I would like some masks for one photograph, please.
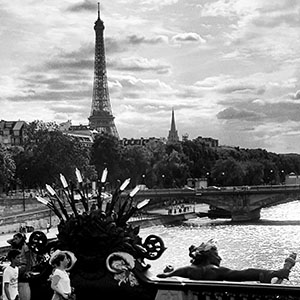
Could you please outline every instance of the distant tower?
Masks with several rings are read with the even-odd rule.
[[[174,109],[172,109],[172,113],[171,128],[169,132],[168,139],[168,143],[172,143],[180,141],[179,140],[179,139],[175,124]]]
[[[118,132],[114,122],[114,118],[111,107],[108,86],[107,82],[106,67],[105,52],[103,32],[104,34],[104,27],[105,29],[103,22],[100,18],[100,7],[98,1],[98,19],[96,20],[94,28],[96,37],[95,44],[95,54],[94,71],[93,94],[92,100],[91,113],[89,118],[89,123],[90,129],[95,129],[100,132],[107,133],[119,138]]]

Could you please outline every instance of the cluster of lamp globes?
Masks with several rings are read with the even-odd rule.
[[[70,197],[72,200],[71,194],[69,190],[69,185],[66,179],[63,174],[60,174],[60,180],[64,190],[63,190],[68,197],[67,198],[72,208],[76,211],[74,201],[70,201]],[[68,214],[64,205],[54,189],[48,184],[46,184],[46,189],[49,194],[57,200],[62,211],[64,215],[68,215]],[[61,215],[51,200],[48,200],[40,196],[37,196],[36,199],[41,203],[47,206],[57,213]],[[106,180],[108,173],[107,167],[102,171],[101,182],[100,196],[106,197],[111,199],[111,195],[104,194],[102,191],[102,187]],[[80,186],[81,186],[83,182],[83,178],[79,169],[77,167],[75,171],[77,180]],[[130,182],[130,178],[127,178],[118,189],[120,193],[124,191]],[[135,205],[138,210],[145,206],[149,203],[150,199],[146,199]],[[131,200],[135,196],[140,189],[138,184],[128,195]],[[88,195],[85,196],[79,189],[79,191],[83,204],[84,200],[88,198]]]

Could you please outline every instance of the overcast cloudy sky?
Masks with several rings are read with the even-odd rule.
[[[217,138],[221,145],[239,146],[245,148],[261,148],[278,153],[300,152],[300,0],[102,0],[101,5],[101,18],[104,22],[107,70],[110,98],[116,125],[121,138],[142,137],[166,137],[170,128],[171,110],[175,110],[176,126],[180,137],[187,132],[191,139],[200,136]],[[63,122],[69,119],[75,124],[87,124],[91,109],[95,34],[93,27],[97,17],[97,0],[0,0],[0,119],[33,121],[37,120]]]

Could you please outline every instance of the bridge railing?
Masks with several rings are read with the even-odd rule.
[[[177,287],[168,285],[158,285],[158,291],[155,300],[175,299],[188,300],[294,300],[298,300],[300,295],[299,288],[295,286],[293,287],[288,287],[277,285],[270,285],[254,284],[223,283],[217,282],[203,282],[199,283],[196,283],[178,286]]]
[[[196,189],[196,194],[200,197],[201,193],[206,194],[214,194],[239,193],[254,193],[261,192],[274,193],[279,192],[283,193],[290,192],[299,192],[300,190],[300,185],[259,185],[255,186],[232,186],[213,188],[202,188]]]
[[[298,300],[300,296],[300,290],[298,286],[279,284],[267,284],[252,282],[237,282],[215,281],[211,281],[191,280],[178,277],[159,279],[154,277],[150,278],[146,276],[145,278],[138,277],[146,284],[156,287],[158,291],[154,300],[176,299],[187,300],[264,300]]]

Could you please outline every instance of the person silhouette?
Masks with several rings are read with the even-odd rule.
[[[31,300],[31,290],[29,280],[31,276],[31,272],[33,267],[36,263],[36,255],[28,246],[26,242],[26,234],[19,232],[14,234],[12,239],[6,240],[11,246],[12,249],[16,249],[20,251],[20,261],[18,266],[19,268],[19,273],[18,284],[19,294],[20,300]]]

